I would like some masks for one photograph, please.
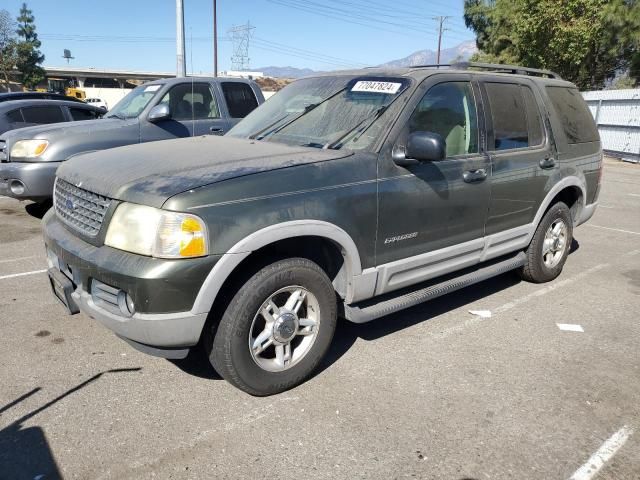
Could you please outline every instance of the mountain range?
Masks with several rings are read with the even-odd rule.
[[[385,67],[396,68],[421,65],[435,64],[437,59],[437,52],[429,49],[417,51],[403,58],[394,60],[379,65]],[[469,59],[477,50],[475,40],[469,40],[461,43],[453,47],[441,50],[441,63],[450,63],[456,61],[464,61]],[[298,78],[311,75],[320,72],[307,68],[285,67],[270,66],[255,69],[254,70],[263,72],[267,76],[278,78]]]

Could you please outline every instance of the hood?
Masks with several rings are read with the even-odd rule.
[[[104,118],[102,119],[77,121],[38,125],[9,131],[4,134],[2,138],[8,140],[33,139],[43,139],[52,140],[70,135],[78,135],[82,136],[100,131],[104,131],[122,128],[124,126],[128,126],[133,123],[137,123],[138,119],[130,119],[124,120],[113,118]]]
[[[276,169],[342,158],[351,154],[344,151],[288,146],[283,144],[227,137],[206,136],[193,138],[153,142],[145,144],[127,146],[78,156],[62,164],[56,173],[59,177],[82,188],[110,198],[157,207],[161,207],[170,197],[195,188],[233,178]]]

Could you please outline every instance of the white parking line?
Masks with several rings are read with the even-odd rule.
[[[47,270],[38,270],[36,271],[27,272],[21,273],[8,275],[4,276],[0,276],[0,280],[8,279],[13,278],[31,275],[43,273],[47,272]]]
[[[631,231],[622,229],[613,228],[596,225],[589,223],[584,224],[589,227],[598,228],[613,231],[624,233],[632,234],[636,235],[640,235],[640,232]]]
[[[615,433],[606,441],[602,445],[570,478],[569,480],[589,480],[595,477],[609,459],[610,460],[627,441],[633,432],[631,428],[625,425]]]
[[[628,195],[636,197],[640,197],[640,194],[630,193]]]
[[[22,257],[11,259],[0,260],[0,264],[13,262],[30,259],[35,258],[35,256],[29,256],[27,257]]]

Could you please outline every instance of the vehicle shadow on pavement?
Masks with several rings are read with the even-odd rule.
[[[25,211],[31,216],[38,219],[42,219],[49,209],[53,207],[52,201],[49,201],[41,203],[30,203],[25,206]]]
[[[63,393],[57,397],[16,420],[0,431],[0,478],[15,480],[54,480],[63,478],[43,429],[38,426],[25,427],[24,424],[35,416],[72,394],[94,382],[107,373],[139,372],[142,368],[123,368],[121,369],[114,369],[99,373]],[[36,394],[42,389],[36,388],[0,408],[0,415]]]
[[[331,348],[316,375],[328,368],[341,358],[348,351],[358,338],[368,341],[374,341],[420,323],[427,322],[443,314],[472,303],[511,287],[521,282],[518,276],[513,271],[499,276],[410,308],[363,324],[356,324],[340,318]]]
[[[356,324],[344,319],[339,320],[333,342],[323,362],[314,376],[321,373],[335,363],[348,351],[358,338],[368,341],[373,341],[420,323],[429,321],[452,310],[468,305],[516,285],[522,281],[516,272],[512,271],[484,281],[410,308],[363,324]],[[569,254],[575,253],[579,248],[579,243],[574,237]],[[433,334],[438,333],[434,328]]]

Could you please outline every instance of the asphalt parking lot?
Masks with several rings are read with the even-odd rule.
[[[271,398],[253,398],[230,386],[194,361],[173,362],[140,354],[84,315],[66,316],[49,291],[37,209],[11,199],[0,197],[0,479],[11,479],[284,478],[536,479],[588,479],[590,468],[604,462],[597,479],[640,479],[640,166],[607,160],[599,208],[591,222],[575,230],[575,246],[561,277],[548,285],[522,283],[511,273],[372,323],[358,326],[342,322],[329,358],[314,379],[291,391]],[[560,330],[557,324],[581,325],[583,332]],[[470,314],[469,310],[491,310],[490,319]]]

